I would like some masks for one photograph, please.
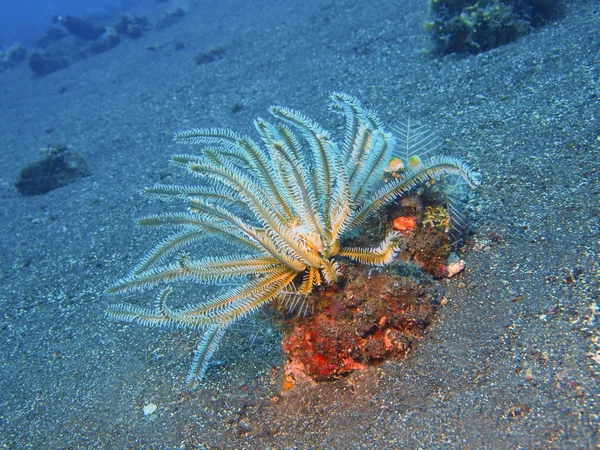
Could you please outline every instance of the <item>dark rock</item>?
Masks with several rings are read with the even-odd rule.
[[[43,49],[45,49],[53,43],[60,41],[68,35],[66,31],[61,28],[57,27],[51,27],[39,38],[37,42],[36,47]]]
[[[17,65],[27,58],[27,50],[22,45],[18,43],[14,43],[5,51],[0,50],[0,72],[1,72],[11,67],[17,66]]]
[[[563,9],[561,0],[497,0],[493,1],[461,0],[435,1],[431,0],[430,5],[432,20],[425,22],[425,28],[432,33],[437,52],[441,54],[458,53],[477,53],[510,43],[527,34],[537,27],[546,23],[561,14]]]
[[[4,55],[4,61],[11,65],[15,65],[25,60],[27,56],[27,51],[23,45],[19,43],[14,43],[7,49]]]
[[[202,52],[197,55],[195,59],[196,64],[199,65],[208,63],[224,58],[225,49],[221,48],[214,48],[207,51]]]
[[[71,34],[85,40],[93,40],[97,39],[105,33],[105,26],[97,26],[91,21],[77,17],[68,15],[66,16],[61,16],[57,17],[57,21],[63,25]]]
[[[239,112],[243,109],[244,105],[243,103],[237,102],[235,103],[234,103],[231,109],[231,112],[235,114]]]
[[[150,26],[147,18],[143,16],[134,16],[130,14],[123,14],[115,25],[115,28],[120,34],[124,34],[132,38],[136,38],[141,36],[144,31],[148,31],[150,28]]]
[[[175,23],[185,16],[185,11],[179,7],[173,10],[166,11],[163,15],[158,21],[155,28],[162,29],[167,28]]]
[[[47,74],[63,68],[69,66],[69,61],[66,57],[58,55],[54,55],[46,51],[34,50],[29,54],[28,64],[36,76],[43,76]]]
[[[30,164],[21,169],[15,185],[16,189],[24,196],[37,195],[43,194],[89,175],[88,166],[84,159],[78,154],[69,150],[64,146],[49,146],[40,153],[41,159]]]

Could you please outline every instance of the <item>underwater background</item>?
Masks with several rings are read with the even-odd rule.
[[[600,342],[598,325],[600,281],[600,1],[531,2],[556,8],[540,20],[528,10],[516,19],[496,2],[451,11],[458,2],[401,1],[129,1],[24,4],[32,15],[2,5],[0,85],[0,443],[3,448],[434,448],[594,448],[598,445]],[[169,155],[185,151],[173,143],[173,132],[192,127],[224,127],[253,135],[252,118],[266,115],[271,104],[295,107],[333,131],[344,125],[325,106],[331,91],[349,92],[389,124],[409,115],[434,128],[445,141],[441,152],[464,160],[481,174],[481,186],[471,193],[465,207],[469,222],[469,243],[463,256],[467,267],[458,277],[436,281],[441,305],[428,332],[401,363],[393,360],[339,380],[281,390],[281,329],[262,315],[236,325],[224,340],[199,390],[187,391],[183,385],[199,332],[123,325],[106,319],[103,312],[114,300],[105,294],[164,234],[135,228],[135,219],[169,206],[140,196],[141,188],[157,183],[184,182],[168,163]],[[130,295],[126,300],[144,307],[152,305],[152,294]]]
[[[117,0],[97,0],[91,1],[69,0],[56,0],[52,1],[42,0],[29,0],[20,2],[3,2],[0,17],[0,44],[7,46],[14,42],[33,44],[47,28],[53,17],[61,15],[71,15],[78,16],[83,14],[104,13],[112,8],[122,8],[123,4]]]

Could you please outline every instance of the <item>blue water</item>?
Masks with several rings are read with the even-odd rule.
[[[15,41],[30,45],[52,22],[53,16],[62,15],[79,15],[104,11],[109,7],[122,3],[118,0],[56,0],[52,1],[42,0],[30,0],[22,1],[2,0],[0,8],[0,46],[6,47]]]

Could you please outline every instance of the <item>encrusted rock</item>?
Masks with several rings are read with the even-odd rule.
[[[403,358],[408,352],[413,341],[423,335],[433,316],[435,304],[426,284],[421,279],[418,284],[414,279],[390,273],[377,273],[370,276],[361,266],[349,266],[346,286],[331,286],[317,293],[318,297],[319,311],[308,317],[295,319],[291,329],[287,332],[281,347],[289,359],[285,373],[296,380],[306,377],[316,380],[325,380],[338,378],[356,370],[361,370],[372,364],[377,364],[389,358]]]
[[[84,159],[78,154],[69,150],[64,146],[49,146],[40,152],[41,159],[25,166],[20,172],[15,185],[16,189],[24,196],[36,195],[43,194],[59,187],[63,186],[89,174],[88,167]]]

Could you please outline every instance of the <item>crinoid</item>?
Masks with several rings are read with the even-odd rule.
[[[253,122],[263,143],[262,147],[248,137],[222,128],[192,129],[176,133],[175,142],[186,144],[206,144],[197,154],[182,154],[171,157],[173,163],[201,181],[198,185],[156,185],[142,191],[148,196],[185,201],[188,212],[153,215],[139,219],[139,225],[175,227],[177,231],[155,247],[131,273],[107,291],[111,293],[146,290],[163,284],[151,309],[128,305],[113,305],[106,312],[111,319],[159,327],[184,327],[203,330],[203,336],[196,350],[186,382],[194,387],[201,379],[228,326],[264,305],[290,294],[305,296],[322,283],[335,283],[342,274],[337,259],[346,257],[369,265],[385,265],[391,262],[398,248],[399,233],[392,231],[375,248],[351,248],[341,246],[342,235],[359,227],[380,209],[401,195],[427,182],[457,176],[470,186],[478,184],[477,176],[459,159],[441,156],[430,156],[411,165],[393,180],[385,184],[381,183],[383,171],[393,153],[396,140],[393,133],[388,132],[374,112],[363,108],[358,100],[347,94],[333,92],[331,108],[345,117],[345,132],[342,142],[336,143],[324,129],[300,112],[283,107],[270,107],[270,113],[277,120],[273,123],[260,118]],[[234,282],[229,289],[209,300],[176,309],[169,308],[167,302],[172,282],[185,280],[208,284]],[[192,258],[181,251],[200,239],[223,239],[239,248],[240,252],[234,256]],[[175,262],[165,262],[172,256]]]

